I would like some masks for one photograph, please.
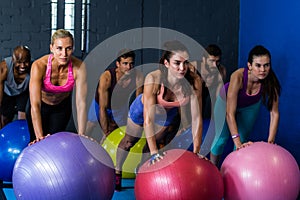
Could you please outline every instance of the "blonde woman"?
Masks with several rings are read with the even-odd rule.
[[[46,135],[56,133],[60,131],[64,131],[72,114],[72,106],[71,99],[73,90],[76,84],[76,92],[75,96],[76,100],[77,117],[78,125],[78,134],[84,135],[86,123],[86,97],[87,93],[86,72],[86,68],[83,62],[72,55],[73,51],[74,40],[72,34],[65,30],[61,29],[58,30],[52,35],[50,47],[51,54],[42,57],[38,59],[32,64],[31,77],[29,85],[30,97],[30,103],[27,110],[27,116],[29,128],[31,136],[31,142],[36,142],[42,140]]]

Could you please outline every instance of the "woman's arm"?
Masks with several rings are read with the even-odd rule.
[[[230,132],[232,136],[238,134],[238,129],[236,120],[235,116],[236,112],[237,104],[238,93],[242,86],[243,69],[240,69],[236,71],[231,75],[227,96],[226,109],[226,119]],[[237,149],[238,148],[242,146],[242,144],[239,137],[234,137],[233,141],[235,145]]]
[[[158,148],[156,142],[154,126],[155,106],[156,102],[157,94],[153,91],[156,83],[155,82],[155,78],[156,78],[154,73],[151,73],[146,76],[144,86],[143,100],[144,108],[144,129],[147,142],[150,150],[150,154],[153,155],[158,153]]]
[[[270,112],[270,124],[269,131],[268,142],[270,143],[274,143],[278,127],[280,114],[279,113],[279,97],[277,94],[277,100],[273,102],[272,108]]]
[[[43,133],[42,125],[41,112],[41,101],[42,96],[41,91],[42,86],[43,74],[45,73],[46,67],[42,61],[43,60],[39,59],[32,64],[30,76],[29,89],[30,96],[31,110],[32,122],[36,138],[36,141],[38,141],[44,137],[44,134],[49,134],[47,133]]]
[[[193,145],[193,152],[195,153],[199,153],[202,142],[203,121],[202,116],[202,81],[200,77],[198,75],[195,80],[194,87],[193,95],[191,95],[191,105],[192,125]]]
[[[87,118],[86,98],[87,94],[87,88],[86,71],[86,67],[84,63],[80,61],[77,61],[76,80],[76,104],[77,114],[78,134],[80,135],[84,135],[85,133]]]
[[[136,98],[139,94],[143,93],[144,76],[139,70],[138,70],[136,70],[136,87],[137,85],[136,92]]]

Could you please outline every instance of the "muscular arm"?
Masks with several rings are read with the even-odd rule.
[[[84,63],[80,61],[76,61],[78,62],[73,62],[77,64],[76,71],[76,102],[77,116],[78,130],[78,134],[80,135],[84,135],[85,133],[87,117],[86,98],[87,94],[87,90],[86,71],[86,67]]]
[[[33,126],[36,138],[38,140],[44,136],[44,134],[49,134],[47,133],[43,133],[42,125],[41,112],[41,100],[42,96],[41,93],[42,81],[43,73],[45,73],[46,67],[39,59],[32,64],[29,86],[30,97],[31,109],[31,113]]]
[[[144,75],[143,77],[143,74],[139,71],[137,71],[136,82],[137,89],[136,90],[136,98],[139,94],[143,93]]]
[[[106,110],[108,106],[109,102],[109,88],[111,85],[111,76],[109,72],[107,71],[105,71],[100,77],[98,91],[97,91],[99,95],[99,106],[100,124],[102,129],[106,136],[109,132],[109,121]]]
[[[243,73],[243,69],[239,69],[231,75],[231,77],[227,95],[226,110],[226,118],[227,122],[231,135],[239,134],[238,133],[238,129],[236,119],[235,117],[237,105],[238,92],[242,87],[242,81]],[[236,147],[237,148],[241,146],[242,144],[239,137],[237,137],[233,140]]]
[[[6,61],[2,61],[0,64],[0,108],[2,104],[3,95],[4,87],[4,81],[6,80],[7,74],[7,70],[8,72],[7,66],[5,62]]]
[[[191,105],[192,125],[193,145],[193,152],[195,153],[199,153],[202,142],[203,121],[202,116],[202,82],[200,77],[198,76],[196,76],[194,86],[193,95],[191,95]]]
[[[273,102],[273,104],[272,108],[270,112],[270,124],[269,131],[268,142],[270,143],[274,143],[278,127],[279,120],[279,116],[280,116],[278,107],[279,105],[279,97],[277,94],[277,100]]]
[[[4,88],[4,81],[6,80],[7,74],[8,69],[7,68],[5,61],[2,61],[0,64],[0,108],[2,105],[3,96]],[[2,117],[0,117],[0,129],[5,125],[2,122]]]
[[[153,91],[156,83],[155,82],[155,77],[154,73],[151,73],[146,76],[145,80],[143,97],[144,111],[144,128],[145,134],[150,151],[151,156],[152,155],[158,153],[158,148],[156,144],[155,132],[154,127],[155,106],[156,102],[156,93]]]

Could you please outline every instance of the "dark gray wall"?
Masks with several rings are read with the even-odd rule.
[[[175,30],[191,37],[204,47],[210,43],[216,43],[223,49],[223,62],[228,69],[229,74],[237,67],[239,27],[239,0],[224,1],[220,0],[192,0],[188,1],[170,0],[113,0],[109,1],[95,1],[92,6],[91,13],[91,23],[90,50],[104,40],[115,34],[134,28],[145,27],[161,27]],[[153,61],[147,56],[154,57],[146,52],[143,57],[144,62]]]
[[[43,53],[49,52],[50,26],[50,6],[49,1],[45,0],[2,0],[0,3],[0,54],[1,58],[2,58],[11,54],[13,48],[18,45],[25,45],[29,46],[32,51],[33,57],[41,56]]]
[[[111,36],[130,29],[142,27],[161,27],[175,30],[189,36],[205,47],[208,43],[216,43],[223,49],[223,62],[230,72],[237,67],[238,46],[239,12],[239,0],[224,1],[222,0],[192,0],[188,1],[176,0],[91,0],[90,19],[90,29],[89,50],[91,50],[100,43]],[[28,45],[32,51],[33,57],[37,58],[44,54],[49,52],[50,34],[50,0],[10,0],[0,2],[0,55],[2,58],[10,54],[14,46],[21,44]],[[149,56],[143,52],[143,59],[146,63]]]

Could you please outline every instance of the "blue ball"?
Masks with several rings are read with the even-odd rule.
[[[175,137],[171,142],[169,146],[169,149],[185,149],[189,151],[193,151],[193,140],[192,131],[192,127],[190,127],[187,129],[178,136]],[[206,120],[203,120],[203,131],[202,140],[203,142],[207,134],[211,121],[210,119],[208,120],[204,119]]]
[[[0,180],[11,182],[12,180],[12,174],[15,162],[22,151],[28,144],[30,141],[30,136],[26,120],[16,120],[8,124],[0,130]]]

